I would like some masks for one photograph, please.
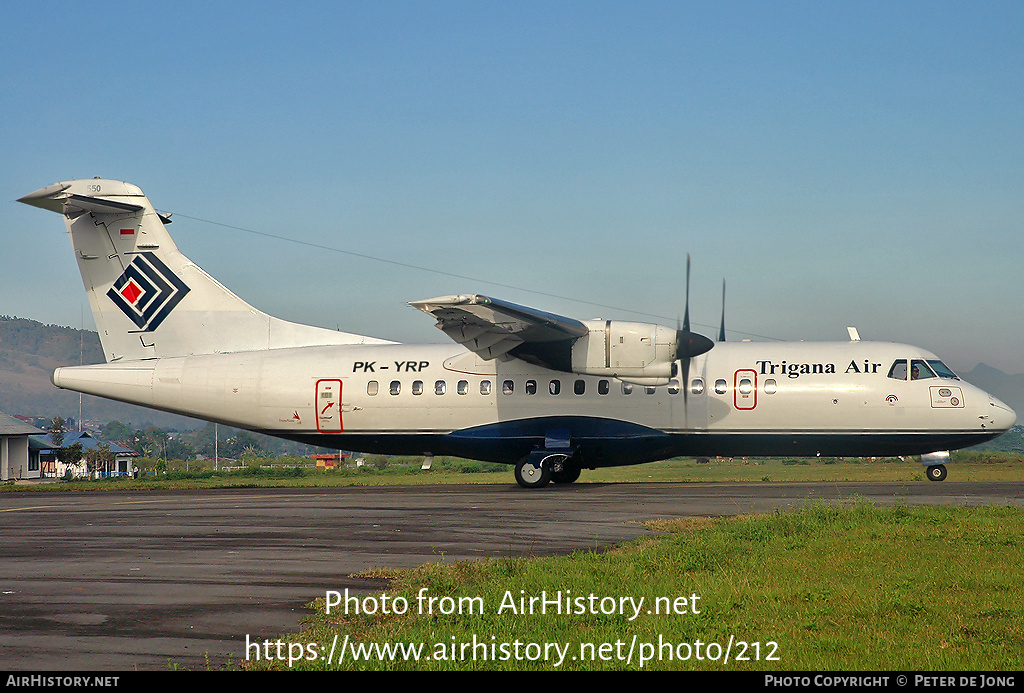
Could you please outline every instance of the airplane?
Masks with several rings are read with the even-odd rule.
[[[576,320],[474,293],[413,301],[410,305],[430,315],[454,344],[410,345],[285,321],[256,310],[180,253],[166,229],[170,217],[159,214],[139,187],[125,182],[95,178],[55,183],[22,197],[19,202],[63,214],[107,363],[57,368],[51,377],[55,386],[319,446],[370,453],[424,456],[426,467],[436,454],[511,464],[519,486],[533,489],[576,481],[584,469],[637,464],[680,456],[920,456],[929,480],[945,480],[949,451],[994,439],[1015,424],[1016,414],[1008,405],[956,376],[935,354],[910,345],[862,341],[852,327],[848,342],[726,342],[724,320],[716,342],[689,329],[689,258],[685,317],[681,327],[603,319]]]

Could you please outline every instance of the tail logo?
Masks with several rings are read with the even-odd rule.
[[[140,329],[147,332],[154,331],[191,289],[151,252],[144,252],[137,256],[113,284],[107,295],[120,310]]]

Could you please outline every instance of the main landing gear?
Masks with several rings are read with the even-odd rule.
[[[573,463],[571,454],[546,450],[536,450],[518,462],[515,467],[515,477],[518,484],[524,488],[534,489],[546,486],[549,482],[560,483],[572,483],[579,478],[581,471],[580,467]]]
[[[931,481],[942,481],[946,478],[947,474],[945,463],[950,462],[950,456],[948,451],[938,451],[936,452],[921,454],[921,460],[926,469],[926,477]]]

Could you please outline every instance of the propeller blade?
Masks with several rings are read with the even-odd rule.
[[[686,333],[690,331],[689,313],[689,301],[690,279],[690,270],[691,262],[690,255],[687,253],[686,276],[686,283],[685,287],[686,295],[683,329]]]
[[[677,347],[676,358],[685,362],[688,371],[688,359],[705,353],[714,346],[714,342],[702,335],[690,331],[689,308],[690,280],[691,258],[687,253],[686,274],[686,299],[683,325],[681,329],[677,329]]]
[[[726,282],[723,277],[722,302],[722,312],[721,323],[718,342],[726,342],[725,327],[725,304]]]

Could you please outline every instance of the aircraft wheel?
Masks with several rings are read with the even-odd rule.
[[[541,488],[547,485],[551,479],[551,475],[548,470],[536,456],[528,456],[517,463],[515,467],[515,477],[517,482],[521,487],[532,489]]]
[[[575,482],[579,477],[581,473],[581,470],[578,466],[568,465],[560,472],[552,473],[551,477],[551,481],[557,484],[567,484]]]
[[[930,481],[941,481],[945,479],[947,475],[947,471],[944,465],[933,465],[926,468],[926,475]]]

